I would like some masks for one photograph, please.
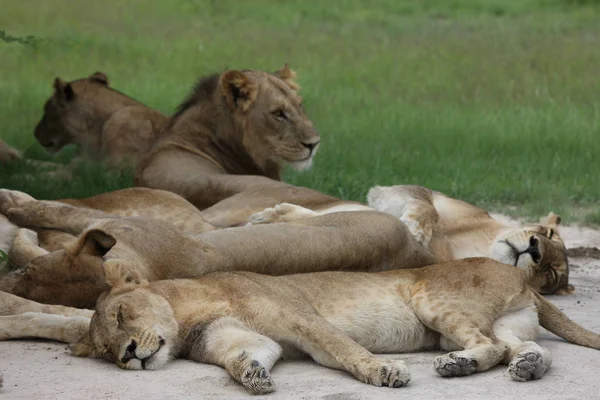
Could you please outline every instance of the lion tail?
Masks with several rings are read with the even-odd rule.
[[[558,336],[572,343],[582,346],[600,350],[600,335],[584,328],[570,319],[553,304],[535,291],[531,290],[535,297],[534,301],[538,309],[538,313],[541,326]]]

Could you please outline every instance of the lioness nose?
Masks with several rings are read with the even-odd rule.
[[[121,360],[122,363],[125,363],[132,359],[137,358],[135,354],[135,351],[137,347],[137,345],[136,341],[132,339],[131,342],[126,349],[126,350],[125,354]]]
[[[541,255],[539,249],[539,243],[538,239],[534,236],[531,236],[529,240],[529,246],[525,251],[525,253],[531,254],[530,255],[534,263],[539,263],[541,259]]]
[[[312,151],[320,142],[320,140],[312,143],[309,143],[301,142],[302,145],[307,148],[312,152]]]

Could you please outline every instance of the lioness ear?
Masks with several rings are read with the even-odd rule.
[[[80,236],[72,247],[67,251],[76,256],[82,254],[84,254],[102,257],[111,250],[111,249],[117,242],[115,238],[101,230],[97,229],[92,229],[85,232]]]
[[[72,101],[75,97],[75,93],[72,88],[71,84],[67,83],[60,78],[56,76],[53,86],[58,96],[63,100],[68,101]]]
[[[77,342],[69,345],[69,349],[74,356],[80,357],[97,358],[101,358],[103,354],[101,354],[93,343],[90,336],[89,331]]]
[[[297,77],[296,72],[288,67],[287,62],[283,67],[273,73],[273,74],[281,79],[286,82],[286,83],[292,90],[297,91],[301,88],[299,84],[293,80]]]
[[[103,262],[103,267],[106,283],[112,288],[119,287],[128,284],[145,284],[149,282],[144,279],[137,268],[133,264],[133,263],[127,260],[114,259]]]
[[[98,71],[91,75],[90,75],[89,79],[103,84],[107,86],[109,85],[109,81],[107,75],[102,72],[100,72]]]
[[[551,211],[547,217],[546,217],[545,221],[541,221],[547,226],[556,228],[561,222],[562,221],[561,217],[557,215],[552,212]]]
[[[242,72],[235,70],[230,70],[223,73],[220,78],[220,89],[222,94],[225,98],[230,108],[234,109],[234,108],[239,107],[244,111],[248,110],[248,109],[255,100],[258,93],[258,86],[250,81],[250,79]]]

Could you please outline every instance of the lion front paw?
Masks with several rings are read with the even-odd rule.
[[[452,352],[445,355],[439,356],[434,360],[434,366],[439,375],[443,377],[456,377],[469,375],[475,372],[477,367],[477,362],[474,358],[464,357],[457,353]]]
[[[17,208],[28,202],[35,201],[36,199],[26,193],[14,190],[0,189],[0,213],[6,215],[9,209],[13,208]]]
[[[312,217],[318,215],[317,213],[313,211],[300,206],[288,203],[282,203],[271,208],[267,208],[261,212],[253,214],[249,217],[248,223],[252,225],[273,223],[278,222],[288,222],[294,220]]]
[[[376,386],[384,386],[392,388],[399,388],[407,385],[410,380],[410,374],[405,362],[401,360],[396,360],[376,359],[367,368],[358,368],[359,372],[354,375],[363,382]]]
[[[241,383],[251,394],[264,394],[273,392],[275,390],[275,386],[269,373],[266,369],[260,362],[253,360],[245,371],[241,375]]]

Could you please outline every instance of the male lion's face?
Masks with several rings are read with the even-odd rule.
[[[228,71],[221,76],[221,90],[235,114],[234,119],[244,133],[243,144],[246,149],[259,164],[266,159],[279,163],[286,162],[298,170],[309,169],[319,146],[320,137],[304,110],[301,97],[297,93],[297,84],[292,80],[295,75],[287,66],[273,74],[260,71]]]
[[[519,267],[527,272],[530,286],[541,294],[567,293],[573,290],[572,286],[568,284],[569,269],[566,248],[563,241],[554,228],[539,225],[512,229],[499,236],[495,241],[490,250],[491,257],[501,262]]]
[[[176,344],[178,327],[172,310],[168,302],[161,296],[153,292],[145,285],[140,285],[129,284],[113,290],[99,298],[90,326],[91,339],[100,356],[104,357],[115,362],[120,368],[133,370],[148,369],[158,369],[164,366],[172,357]]]
[[[54,92],[44,105],[44,113],[41,119],[35,127],[34,135],[40,144],[50,153],[55,153],[59,151],[66,145],[72,143],[77,136],[85,133],[93,117],[84,111],[84,95],[89,96],[92,91],[108,84],[106,76],[101,73],[96,73],[87,78],[78,80],[68,83],[57,77],[53,84]]]

